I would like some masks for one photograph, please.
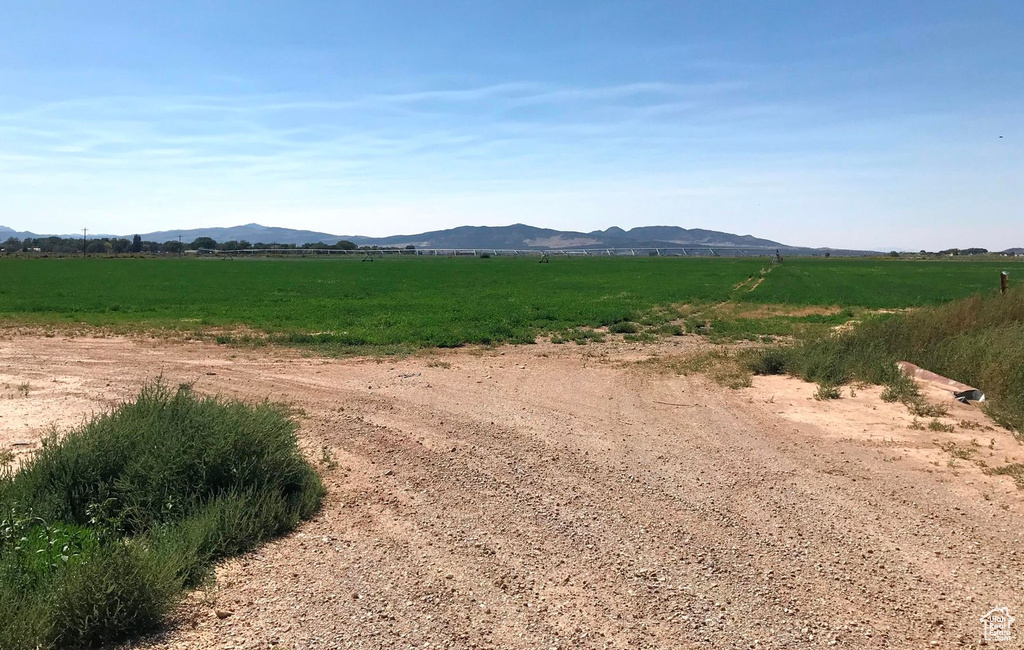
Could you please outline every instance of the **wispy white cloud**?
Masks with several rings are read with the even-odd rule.
[[[830,244],[824,232],[795,224],[785,210],[853,215],[881,209],[865,192],[887,193],[899,182],[907,195],[922,196],[928,181],[903,169],[932,142],[921,130],[948,125],[948,116],[877,117],[845,114],[833,106],[774,96],[759,83],[728,80],[714,83],[681,84],[656,82],[598,86],[567,86],[530,82],[326,98],[276,94],[89,96],[30,105],[0,99],[0,221],[32,228],[31,217],[98,221],[93,228],[128,231],[238,219],[315,227],[336,232],[378,234],[404,229],[426,215],[432,227],[464,223],[530,221],[565,227],[671,222],[769,234],[797,243]],[[755,221],[773,219],[771,233]]]
[[[727,84],[693,86],[653,83],[587,88],[561,88],[539,83],[512,83],[464,89],[369,95],[330,101],[268,96],[142,96],[84,97],[0,112],[0,133],[6,134],[6,150],[58,171],[76,168],[83,172],[104,164],[134,169],[198,166],[253,167],[266,171],[274,160],[282,170],[315,161],[331,168],[373,164],[400,168],[411,163],[403,158],[444,157],[447,164],[496,154],[558,157],[559,137],[587,147],[618,146],[633,136],[639,144],[649,137],[643,131],[668,133],[666,126],[655,123],[663,114],[696,109],[701,98],[730,92]],[[519,109],[542,106],[551,109],[542,115],[513,115]],[[309,168],[306,172],[314,177],[330,170]],[[399,118],[387,111],[398,108]]]

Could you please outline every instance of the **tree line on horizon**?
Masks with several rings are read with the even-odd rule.
[[[359,246],[352,242],[343,240],[331,245],[321,242],[300,244],[264,243],[251,243],[245,240],[234,240],[218,242],[209,237],[199,237],[189,243],[172,240],[161,242],[143,240],[138,234],[131,238],[63,238],[55,236],[20,239],[12,236],[0,244],[0,251],[6,254],[18,253],[77,254],[117,255],[122,254],[180,254],[188,250],[194,251],[203,250],[223,251],[283,249],[292,250],[381,250],[379,246]],[[404,249],[413,250],[414,246],[405,246]]]
[[[162,242],[143,240],[139,234],[130,239],[105,237],[89,239],[51,236],[20,239],[12,236],[0,244],[0,252],[6,254],[23,253],[68,254],[85,254],[98,255],[145,254],[178,255],[186,251],[234,251],[279,249],[285,250],[415,250],[415,246],[361,246],[349,241],[341,240],[333,244],[326,244],[322,242],[298,244],[251,242],[244,240],[233,240],[218,242],[209,237],[199,237],[190,242],[171,240]],[[917,255],[926,256],[968,256],[990,254],[986,248],[948,248],[934,252],[922,250]],[[900,257],[901,253],[892,250],[888,256]]]

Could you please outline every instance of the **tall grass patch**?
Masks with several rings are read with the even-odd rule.
[[[1020,433],[1024,431],[1024,290],[1016,289],[1004,295],[997,294],[971,297],[940,306],[896,314],[876,315],[845,331],[807,339],[788,349],[765,351],[751,363],[755,371],[787,372],[818,383],[838,385],[857,380],[886,385],[885,397],[894,401],[913,401],[917,390],[896,367],[896,361],[904,360],[981,389],[987,396],[986,409],[997,422]]]
[[[145,388],[137,397],[61,438],[51,436],[40,451],[15,473],[8,469],[0,478],[0,648],[92,648],[155,628],[185,589],[201,583],[218,559],[244,552],[294,527],[317,510],[324,491],[320,481],[297,447],[295,423],[281,407],[267,403],[253,406],[194,394],[188,385],[173,389],[157,382]]]

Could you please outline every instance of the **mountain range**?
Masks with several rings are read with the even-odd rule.
[[[519,224],[495,227],[485,226],[466,226],[414,234],[383,237],[343,236],[322,232],[265,226],[252,223],[233,227],[202,228],[139,233],[143,240],[160,242],[181,239],[188,243],[200,237],[209,237],[219,242],[244,240],[253,243],[303,244],[321,242],[329,245],[345,239],[361,246],[401,247],[411,245],[421,248],[480,248],[503,249],[620,248],[677,247],[768,248],[790,251],[813,251],[820,250],[792,246],[748,235],[738,235],[706,229],[690,229],[674,226],[646,226],[626,230],[616,227],[588,232],[564,231]],[[0,226],[0,242],[12,236],[21,239],[47,236]],[[90,234],[90,238],[114,237],[116,235]],[[132,234],[116,236],[131,238]],[[81,237],[77,234],[62,237]]]
[[[658,248],[775,249],[792,254],[816,254],[855,255],[874,254],[878,251],[800,247],[758,237],[697,228],[691,229],[674,226],[642,226],[627,230],[617,227],[587,232],[558,230],[521,224],[502,226],[464,226],[415,234],[378,237],[336,235],[324,232],[267,226],[251,223],[237,226],[171,230],[138,233],[144,241],[162,242],[180,239],[188,244],[199,237],[208,237],[220,243],[235,241],[297,245],[317,243],[333,244],[344,239],[360,246],[436,248],[445,249],[507,249],[526,250],[629,248]],[[0,226],[0,243],[11,237],[20,239],[52,236]],[[89,239],[121,237],[130,238],[135,234],[113,235],[88,233]],[[1009,248],[1003,253],[1024,255],[1023,248]],[[81,238],[81,234],[59,235],[64,238]]]
[[[627,231],[617,227],[588,232],[566,231],[542,228],[521,224],[499,227],[465,226],[410,235],[400,235],[380,238],[352,237],[344,238],[360,245],[395,246],[414,245],[421,248],[477,248],[532,249],[702,246],[735,247],[788,247],[780,243],[747,235],[737,235],[715,231],[667,226],[637,227]]]

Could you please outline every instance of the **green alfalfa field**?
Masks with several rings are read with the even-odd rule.
[[[552,258],[549,264],[538,264],[536,258],[385,258],[364,264],[357,259],[138,259],[126,258],[0,259],[0,324],[63,327],[95,326],[120,330],[169,330],[210,336],[226,343],[261,341],[316,348],[323,352],[392,351],[473,344],[529,343],[544,335],[583,342],[600,337],[600,328],[620,329],[628,336],[651,336],[688,329],[734,338],[797,333],[803,327],[834,326],[867,311],[932,306],[996,289],[1000,270],[1008,270],[1013,278],[1024,278],[1024,263],[1006,259],[915,261],[879,259],[791,259],[774,266],[769,258],[649,258]],[[822,314],[787,316],[783,308],[769,318],[724,318],[713,308],[722,305],[828,306]]]

